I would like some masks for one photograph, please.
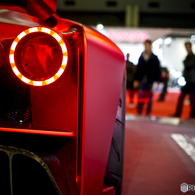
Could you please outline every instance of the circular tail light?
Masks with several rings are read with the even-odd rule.
[[[68,60],[68,53],[66,44],[59,34],[52,30],[48,28],[42,27],[34,27],[26,30],[20,33],[13,42],[10,49],[10,53],[9,58],[12,70],[17,77],[22,81],[30,85],[37,86],[42,86],[50,84],[57,80],[61,76],[65,70]]]

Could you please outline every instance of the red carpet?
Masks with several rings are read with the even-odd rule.
[[[169,115],[174,113],[176,108],[177,102],[179,96],[179,92],[168,92],[165,98],[165,101],[161,102],[158,102],[157,100],[159,96],[159,94],[158,93],[154,93],[153,98],[153,102],[152,111],[151,115],[153,116],[160,117],[164,117],[169,116]],[[126,113],[129,114],[137,114],[136,106],[137,104],[137,93],[135,93],[134,99],[135,105],[134,103],[134,108],[129,108],[129,91],[127,91],[126,96]],[[182,115],[181,117],[182,119],[190,117],[189,116],[190,108],[189,104],[184,103],[187,101],[184,101]],[[145,109],[144,112],[145,114]]]
[[[126,120],[125,129],[124,163],[123,180],[123,190],[122,195],[190,195],[194,195],[195,191],[189,191],[184,194],[180,189],[180,185],[183,183],[191,184],[195,185],[195,160],[193,161],[189,154],[182,149],[171,136],[173,134],[187,138],[183,140],[182,145],[189,149],[192,148],[194,152],[195,145],[194,141],[195,135],[194,127],[179,126],[160,124],[151,122]]]

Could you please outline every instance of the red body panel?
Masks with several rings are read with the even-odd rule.
[[[84,101],[83,118],[83,138],[82,171],[82,188],[81,194],[92,194],[96,195],[103,194],[102,185],[104,177],[113,132],[118,102],[119,100],[123,74],[124,72],[124,59],[123,55],[117,47],[112,42],[102,35],[101,35],[90,29],[85,28],[86,38],[85,45],[86,43],[86,49],[84,81],[84,88],[83,95]]]

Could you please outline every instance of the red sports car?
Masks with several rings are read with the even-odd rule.
[[[0,93],[0,194],[7,195],[101,195],[121,194],[122,186],[124,139],[125,111],[125,66],[124,55],[116,45],[106,37],[92,28],[79,23],[60,18],[55,14],[56,6],[55,0],[0,0]]]

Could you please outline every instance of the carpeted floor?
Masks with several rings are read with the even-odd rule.
[[[181,184],[185,183],[195,185],[195,159],[191,158],[195,156],[195,128],[179,125],[175,126],[173,125],[161,124],[149,121],[140,121],[126,120],[125,137],[123,183],[123,190],[122,195],[180,195],[184,194],[181,190]],[[173,135],[180,139],[178,144],[172,137]],[[187,191],[187,195],[195,194],[195,191]]]
[[[161,117],[166,117],[174,113],[176,108],[177,102],[179,96],[179,92],[168,92],[166,96],[165,101],[161,102],[157,101],[159,94],[158,93],[154,93],[153,96],[153,103],[151,116]],[[132,108],[129,107],[129,91],[127,91],[126,96],[126,113],[129,114],[137,114],[136,106],[137,104],[137,95],[135,92],[134,99],[134,107]],[[188,97],[186,97],[185,101],[184,99],[183,109],[181,117],[181,119],[187,118],[189,117],[190,107],[188,99]],[[145,109],[144,110],[145,112]]]
[[[182,120],[189,117],[190,105],[187,96],[184,101],[181,119],[169,117],[169,115],[174,113],[176,108],[179,92],[168,92],[165,101],[161,102],[157,101],[159,94],[154,92],[153,101],[153,106],[151,116],[149,121],[147,117],[141,116],[137,116],[136,106],[137,104],[137,93],[134,97],[134,108],[129,108],[129,93],[127,90],[126,99],[126,114],[125,137],[124,169],[123,174],[123,191],[122,195],[167,195],[184,194],[181,190],[181,184],[185,183],[194,185],[194,190],[195,190],[195,121],[190,121]],[[178,143],[171,137],[174,135],[179,139]],[[195,194],[195,191],[187,191],[186,194]]]

